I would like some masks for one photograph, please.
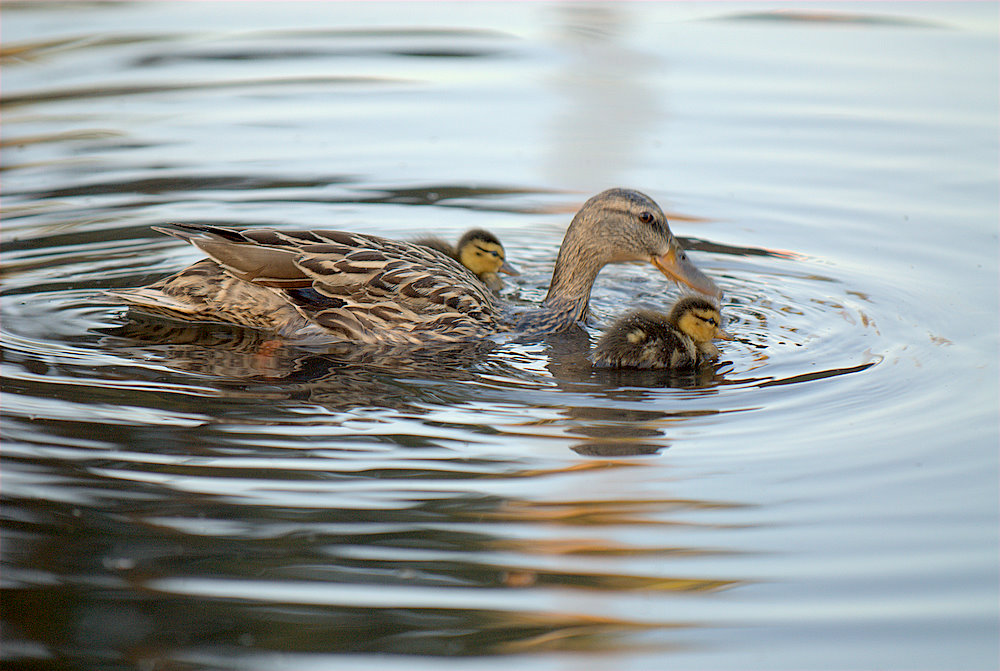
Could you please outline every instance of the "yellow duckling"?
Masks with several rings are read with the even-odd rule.
[[[672,369],[690,369],[717,357],[720,351],[713,343],[713,339],[732,340],[732,336],[721,328],[723,318],[715,304],[699,296],[689,296],[679,300],[667,315],[647,310],[634,311],[617,320],[602,336],[593,352],[592,359],[595,365],[606,367]]]
[[[465,266],[493,291],[500,291],[504,283],[497,273],[503,272],[512,275],[519,275],[518,271],[506,261],[504,248],[498,239],[491,233],[483,229],[473,229],[466,232],[453,247],[445,241],[436,237],[426,237],[415,240],[414,243],[440,252]]]

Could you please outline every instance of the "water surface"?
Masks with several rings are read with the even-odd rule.
[[[2,451],[4,659],[26,669],[391,669],[994,668],[998,666],[998,256],[998,20],[994,4],[710,4],[3,3]],[[523,274],[504,290],[511,301],[540,301],[568,219],[587,196],[619,184],[646,191],[661,204],[698,264],[723,287],[728,329],[739,335],[713,369],[697,375],[592,370],[584,356],[603,324],[633,305],[666,310],[679,293],[650,266],[609,266],[598,279],[589,330],[541,341],[422,355],[264,346],[261,333],[133,319],[101,291],[150,283],[198,259],[197,251],[149,228],[170,221],[295,228],[341,228],[406,239],[431,232],[453,239],[472,226],[494,230]]]

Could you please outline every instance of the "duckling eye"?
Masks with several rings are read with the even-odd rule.
[[[655,219],[654,215],[650,212],[646,211],[642,211],[644,212],[639,213],[638,218],[642,223],[647,224],[652,223]]]
[[[477,252],[481,255],[491,255],[497,258],[500,258],[500,254],[499,251],[486,249],[482,247],[476,246],[475,248]]]

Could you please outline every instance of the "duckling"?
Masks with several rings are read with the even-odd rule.
[[[266,331],[296,343],[322,345],[343,342],[421,346],[425,344],[477,340],[505,333],[525,338],[571,330],[588,315],[591,290],[601,269],[609,263],[647,261],[671,279],[709,295],[719,295],[718,287],[694,265],[670,230],[662,210],[651,198],[637,191],[615,187],[586,200],[569,225],[556,260],[548,293],[539,306],[519,310],[503,302],[457,263],[423,246],[359,233],[325,230],[232,229],[211,225],[177,223],[153,228],[189,242],[210,257],[147,287],[108,292],[137,310],[186,321],[230,323]]]
[[[436,250],[457,261],[467,268],[496,293],[502,289],[504,283],[497,273],[501,272],[513,275],[520,274],[505,258],[505,251],[499,240],[491,233],[483,229],[473,229],[466,232],[453,247],[445,241],[436,237],[426,237],[413,240],[415,244]]]
[[[721,328],[722,320],[719,310],[714,303],[699,296],[688,296],[679,300],[667,315],[647,310],[634,311],[617,320],[602,336],[593,352],[592,359],[595,365],[606,367],[673,369],[690,369],[717,357],[720,350],[712,343],[713,339],[733,340],[732,336]]]

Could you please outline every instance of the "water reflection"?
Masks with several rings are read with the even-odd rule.
[[[337,410],[368,406],[416,411],[421,402],[463,402],[465,386],[507,380],[513,383],[509,391],[516,394],[526,384],[545,387],[552,381],[561,390],[614,400],[640,401],[663,387],[710,389],[724,380],[719,371],[726,363],[691,371],[647,370],[620,370],[593,368],[588,358],[591,345],[591,333],[579,328],[543,339],[540,351],[546,358],[545,369],[552,379],[543,379],[515,367],[503,358],[489,355],[502,346],[490,341],[429,346],[421,349],[364,346],[345,343],[312,351],[273,339],[266,333],[220,324],[183,324],[129,311],[122,325],[98,330],[105,335],[101,347],[128,357],[167,364],[171,369],[219,378],[217,386],[222,392],[235,383],[237,388],[245,391],[247,381],[273,385],[268,395],[312,402]],[[598,416],[589,417],[590,408],[569,408],[568,419],[600,419],[601,408],[594,409]],[[632,428],[622,429],[621,439],[634,438],[644,430]],[[505,384],[493,389],[503,395]],[[609,437],[604,429],[594,429],[597,433]],[[633,416],[626,413],[618,418],[628,420]]]
[[[305,86],[309,86],[324,90],[357,86],[369,86],[401,83],[401,80],[367,76],[328,76],[288,77],[252,79],[241,80],[207,80],[198,82],[112,85],[103,86],[37,90],[26,93],[4,95],[3,105],[5,109],[48,102],[76,101],[94,98],[117,98],[141,95],[151,95],[175,92],[214,91],[227,89],[246,90],[252,92]]]
[[[349,343],[325,347],[320,352],[297,348],[273,339],[265,333],[223,325],[184,325],[130,313],[124,326],[102,330],[108,337],[105,347],[129,356],[147,358],[153,356],[173,369],[218,378],[218,388],[224,392],[233,386],[241,394],[248,382],[267,387],[267,395],[319,404],[332,410],[344,410],[360,407],[384,407],[420,412],[421,403],[462,402],[461,387],[441,386],[434,382],[466,383],[477,380],[475,368],[495,345],[490,341],[415,349],[357,346]]]
[[[561,3],[554,6],[555,40],[561,47],[566,61],[563,69],[549,80],[555,97],[560,103],[560,111],[549,124],[549,148],[545,158],[544,172],[548,180],[582,190],[595,192],[621,182],[649,146],[648,132],[652,125],[661,121],[664,115],[661,96],[655,94],[643,80],[646,76],[662,67],[654,55],[634,50],[628,45],[632,19],[630,5],[615,3]]]
[[[547,358],[546,369],[551,375],[557,387],[564,392],[584,395],[589,403],[585,405],[571,405],[560,412],[566,427],[565,436],[586,438],[570,447],[573,451],[583,456],[612,457],[651,455],[669,447],[669,428],[686,417],[714,414],[713,410],[696,411],[642,410],[634,408],[662,396],[664,388],[699,390],[704,397],[712,397],[714,388],[723,382],[726,362],[687,371],[596,368],[587,357],[591,347],[591,335],[581,328],[543,339],[543,351]]]
[[[103,658],[109,662],[163,660],[200,648],[343,652],[375,651],[433,655],[499,654],[517,651],[602,649],[623,645],[629,635],[652,629],[694,627],[691,621],[644,615],[631,619],[602,614],[599,601],[572,599],[574,592],[616,595],[636,591],[646,603],[656,595],[711,593],[745,584],[743,580],[656,571],[652,573],[598,570],[593,562],[602,556],[670,561],[670,557],[725,556],[726,551],[689,545],[630,544],[605,538],[602,529],[670,523],[683,527],[689,511],[739,508],[739,503],[682,499],[633,499],[485,496],[474,492],[499,472],[462,474],[440,495],[413,490],[411,497],[389,500],[379,496],[389,482],[440,481],[441,471],[416,468],[383,469],[367,489],[345,486],[360,474],[328,458],[308,469],[269,469],[266,490],[229,487],[254,477],[234,455],[202,467],[192,461],[191,445],[173,460],[149,454],[146,461],[112,461],[94,453],[29,459],[63,493],[77,492],[78,496],[41,498],[29,495],[30,479],[20,474],[7,489],[8,502],[22,510],[18,523],[8,528],[7,550],[24,568],[8,571],[6,579],[20,588],[6,596],[3,608],[18,612],[45,612],[46,619],[24,619],[21,634],[63,660]],[[532,480],[549,479],[559,472],[515,471],[499,477]],[[129,482],[130,504],[105,507],[120,499],[122,481]],[[46,529],[62,527],[62,519],[73,519],[72,533],[49,534]],[[616,467],[604,462],[598,472]]]
[[[557,409],[565,438],[579,440],[569,448],[582,456],[609,457],[652,455],[670,446],[669,435],[688,418],[717,414],[718,409],[629,410],[658,397],[670,388],[690,390],[706,400],[718,392],[713,391],[724,382],[728,361],[691,371],[647,370],[619,370],[594,368],[589,360],[591,333],[580,328],[546,338],[539,344],[539,354],[544,357],[546,376],[521,369],[508,357],[492,355],[503,347],[491,342],[454,344],[417,350],[343,344],[314,351],[293,347],[270,338],[267,334],[220,324],[180,324],[132,312],[122,326],[104,329],[103,348],[127,357],[165,364],[173,370],[212,377],[219,394],[237,398],[256,397],[274,402],[315,404],[335,413],[361,408],[384,408],[420,417],[439,404],[464,406],[472,389],[478,402],[525,402],[528,390],[555,387],[568,394],[583,394],[587,404],[573,404]],[[549,418],[536,422],[527,419],[517,431],[533,430],[550,422]]]

